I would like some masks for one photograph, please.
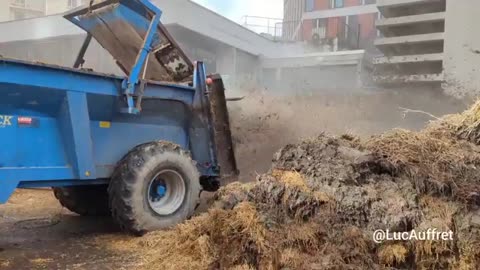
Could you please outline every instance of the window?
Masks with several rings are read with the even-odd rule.
[[[316,19],[314,25],[314,27],[319,28],[326,28],[328,20],[324,18],[325,19]]]
[[[316,1],[312,0],[305,0],[305,11],[308,12],[314,11],[315,4],[314,2]]]
[[[26,13],[24,12],[26,11],[17,10],[13,10],[11,15],[11,19],[14,20],[19,20],[26,19],[27,17]]]
[[[333,8],[343,8],[344,6],[344,0],[330,0],[330,7]]]
[[[317,19],[315,20],[314,21],[313,30],[313,34],[317,34],[318,35],[319,39],[325,39],[326,37],[327,29],[328,19]]]
[[[25,0],[15,0],[14,3],[15,5],[25,7]]]
[[[73,8],[78,6],[77,0],[68,0],[68,6],[69,8]]]

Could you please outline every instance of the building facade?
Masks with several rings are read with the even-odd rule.
[[[287,41],[306,41],[319,46],[328,45],[336,50],[367,48],[372,45],[377,33],[375,26],[375,22],[378,17],[378,10],[376,6],[376,0],[284,0],[284,21],[282,24],[282,31],[283,39]]]
[[[8,21],[19,20],[49,15],[64,12],[68,10],[79,6],[88,2],[88,0],[4,0],[0,2],[0,21]]]
[[[383,17],[377,23],[377,27],[382,35],[374,42],[378,49],[384,56],[374,58],[374,81],[380,84],[393,85],[402,85],[419,84],[436,88],[444,81],[444,69],[445,49],[447,44],[459,44],[454,51],[462,51],[462,54],[468,55],[460,47],[465,46],[470,42],[460,42],[462,36],[457,34],[462,27],[458,27],[450,31],[451,37],[454,33],[459,38],[453,38],[446,41],[446,18],[449,11],[454,13],[453,17],[465,17],[469,20],[474,20],[475,16],[467,16],[468,7],[474,7],[474,5],[460,4],[461,0],[417,0],[413,1],[391,0],[379,0],[377,5]],[[447,1],[453,6],[460,5],[465,7],[460,14],[452,9],[447,11]],[[449,22],[452,24],[461,19],[456,19]]]
[[[47,15],[61,13],[84,4],[88,4],[90,0],[46,0],[46,11]]]
[[[450,95],[461,98],[470,98],[477,99],[480,94],[480,78],[478,74],[480,63],[480,36],[476,34],[480,12],[480,1],[476,0],[378,0],[377,6],[383,17],[377,23],[377,27],[381,34],[375,42],[376,47],[384,54],[373,59],[374,69],[373,80],[379,84],[393,87],[410,88],[414,86],[420,86],[424,88],[442,89]]]

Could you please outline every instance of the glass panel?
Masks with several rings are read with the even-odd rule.
[[[340,8],[344,7],[344,0],[335,0],[335,8]]]
[[[305,0],[305,11],[308,12],[314,11],[314,0]]]

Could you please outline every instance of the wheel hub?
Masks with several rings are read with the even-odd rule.
[[[163,170],[156,175],[150,182],[148,192],[148,203],[153,211],[160,215],[168,215],[172,214],[180,208],[186,196],[186,187],[184,179],[178,172],[171,170]]]
[[[166,185],[164,180],[162,179],[153,179],[151,184],[150,185],[149,196],[149,200],[151,200],[153,202],[158,202],[167,195],[167,185]]]
[[[166,192],[167,190],[165,185],[158,185],[157,188],[157,194],[160,198],[160,199],[164,197],[166,194]]]

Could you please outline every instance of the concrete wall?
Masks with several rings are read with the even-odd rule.
[[[84,34],[83,30],[69,22],[59,15],[49,16],[25,20],[4,22],[0,23],[0,43],[4,43],[24,40],[25,41],[71,35]]]
[[[272,94],[285,95],[315,95],[321,93],[354,93],[355,89],[359,89],[359,72],[358,65],[341,65],[337,66],[316,66],[299,68],[299,67],[268,69],[263,69],[263,84]]]
[[[225,46],[217,49],[216,60],[216,71],[222,75],[226,84],[231,87],[240,87],[255,84],[260,80],[261,62],[259,57],[231,47]]]
[[[70,9],[69,0],[25,0],[25,4],[26,8],[17,8],[13,5],[10,4],[16,0],[0,0],[0,22],[9,21],[14,19],[13,11],[16,10],[25,14],[26,18],[32,18],[47,15],[62,13]],[[89,3],[89,0],[76,0],[76,6]]]
[[[72,66],[83,42],[86,35],[82,34],[63,36],[32,40],[24,40],[5,43],[0,43],[0,55],[5,57],[29,61],[36,61],[49,64],[64,66]],[[92,69],[98,72],[119,75],[123,75],[123,72],[118,68],[110,54],[106,51],[93,39],[85,57],[86,62],[84,68]],[[191,59],[202,61],[206,63],[208,73],[213,73],[217,71],[215,63],[217,60],[217,54],[215,50],[205,50],[200,46],[194,48],[195,44],[181,42],[181,39],[177,39],[180,45]],[[224,61],[227,65],[232,65],[232,58],[227,55]],[[225,72],[232,70],[229,66],[224,66]],[[175,36],[176,31],[170,31]]]
[[[205,37],[202,38],[195,33],[173,24],[173,26],[166,26],[182,48],[192,60],[205,62],[208,73],[219,73],[224,77],[227,84],[232,87],[244,82],[257,82],[260,63],[258,56],[252,55],[224,44],[210,40]],[[74,34],[40,39],[15,41],[11,42],[0,43],[0,55],[9,58],[31,61],[63,66],[72,66],[74,62],[85,36],[84,34]],[[84,68],[92,69],[98,72],[111,74],[122,75],[123,73],[117,66],[111,56],[93,39],[85,57],[86,61]]]
[[[59,0],[53,1],[51,0],[47,2],[47,9],[46,11],[48,15],[53,14],[61,13],[69,9],[70,8],[68,5],[68,0]]]
[[[279,95],[306,94],[329,90],[346,93],[359,87],[359,68],[360,54],[324,57],[314,56],[307,58],[316,62],[307,62],[310,66],[298,65],[296,58],[278,59],[260,59],[259,57],[231,47],[224,44],[218,44],[208,49],[209,42],[192,41],[187,38],[195,34],[189,33],[174,27],[170,31],[190,57],[195,60],[201,60],[207,63],[207,72],[212,73],[217,72],[221,74],[228,89],[250,89],[260,84]],[[85,36],[80,34],[46,39],[0,43],[0,54],[5,57],[31,61],[35,61],[63,66],[72,66]],[[93,41],[85,57],[86,61],[84,68],[89,68],[99,72],[110,74],[123,75],[122,71],[118,68],[110,55],[97,43]],[[277,66],[282,68],[273,68]]]
[[[29,9],[39,11],[45,11],[45,5],[46,1],[44,0],[25,0],[25,4],[27,9]],[[13,2],[16,0],[12,0],[8,2]],[[8,1],[3,0],[6,2]],[[56,0],[58,1],[60,0]]]
[[[8,21],[10,18],[10,11],[6,4],[4,2],[1,7],[0,5],[0,22],[4,21]]]
[[[12,4],[16,0],[2,0],[0,3],[0,22],[5,21],[9,21],[15,19],[20,19],[36,17],[45,15],[45,0],[25,0],[25,6],[23,7],[18,5]]]
[[[46,14],[49,15],[53,14],[62,13],[72,8],[78,7],[78,6],[87,4],[91,1],[87,0],[77,0],[73,2],[74,6],[69,6],[69,0],[47,0],[47,5]]]
[[[479,32],[480,20],[480,0],[447,0],[445,42],[444,65],[445,80],[446,80],[444,87],[447,93],[460,97],[464,96],[477,97],[480,93],[480,36]]]
[[[6,43],[0,43],[0,55],[5,57],[29,61],[38,62],[62,66],[72,67],[74,63],[79,50],[86,35],[73,35],[39,40],[21,41]],[[84,67],[92,69],[98,72],[110,74],[122,75],[123,73],[117,66],[112,58],[97,42],[93,40],[85,57],[86,61]]]

